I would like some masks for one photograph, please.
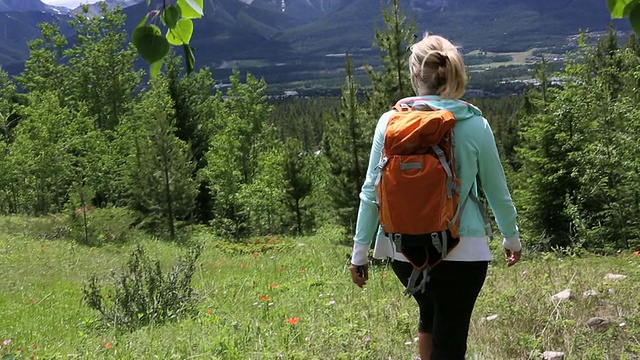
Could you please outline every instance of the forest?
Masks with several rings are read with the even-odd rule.
[[[173,54],[166,62],[162,74],[151,79],[135,66],[138,54],[128,41],[121,9],[103,10],[103,17],[88,18],[78,15],[71,24],[78,35],[72,39],[62,35],[56,25],[43,23],[41,37],[29,43],[30,54],[22,74],[11,77],[0,68],[0,214],[36,216],[48,220],[47,238],[65,237],[90,246],[127,241],[133,228],[177,242],[185,241],[193,231],[207,231],[232,242],[272,235],[293,236],[310,235],[324,228],[338,228],[339,241],[348,245],[356,217],[360,189],[368,161],[371,138],[378,117],[398,99],[413,95],[409,80],[406,48],[418,31],[400,10],[392,8],[383,11],[384,26],[375,30],[375,45],[380,51],[380,68],[367,67],[368,86],[357,83],[349,56],[345,62],[346,76],[338,97],[268,97],[266,81],[236,70],[224,82],[231,86],[220,88],[207,67],[186,75],[180,58]],[[577,50],[558,71],[542,61],[535,70],[539,85],[507,97],[467,99],[479,107],[492,126],[519,215],[519,225],[524,246],[533,251],[580,250],[607,254],[640,246],[640,115],[638,87],[640,83],[640,42],[634,35],[621,44],[613,27],[604,37],[595,40],[583,37]]]

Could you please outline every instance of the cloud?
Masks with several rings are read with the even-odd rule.
[[[68,8],[75,8],[79,6],[80,4],[85,3],[89,3],[89,4],[98,2],[100,0],[42,0],[43,3],[50,5],[60,6],[64,6]]]

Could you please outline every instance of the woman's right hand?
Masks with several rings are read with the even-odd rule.
[[[351,264],[349,267],[351,274],[352,280],[355,284],[361,288],[365,285],[366,285],[366,281],[368,280],[368,265],[357,265]]]

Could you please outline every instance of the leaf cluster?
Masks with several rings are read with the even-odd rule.
[[[168,54],[171,46],[182,46],[184,52],[187,74],[192,73],[194,69],[195,57],[190,43],[194,28],[192,19],[197,19],[203,17],[203,0],[177,0],[175,4],[167,6],[164,0],[162,9],[153,11],[147,14],[133,31],[132,36],[132,41],[139,54],[150,66],[150,74],[153,78],[159,74],[164,60]],[[167,30],[163,37],[162,30],[155,23],[147,24],[148,20],[154,21],[158,19]],[[148,6],[151,0],[147,0]]]

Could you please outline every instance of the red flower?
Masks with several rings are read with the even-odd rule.
[[[108,343],[105,345],[106,350],[107,349],[108,350],[112,348],[112,345]]]
[[[212,314],[213,312],[213,310],[212,309],[208,309],[207,312],[208,314]]]
[[[298,317],[295,317],[287,319],[287,322],[291,325],[296,325],[299,320],[299,318]]]
[[[302,269],[298,271],[300,272],[298,273],[302,273],[301,274],[306,272],[304,271],[306,270]]]
[[[269,296],[265,295],[261,295],[260,298],[261,301],[268,301],[272,299]]]
[[[634,255],[639,255],[640,253],[640,251],[635,251],[631,253]]]

